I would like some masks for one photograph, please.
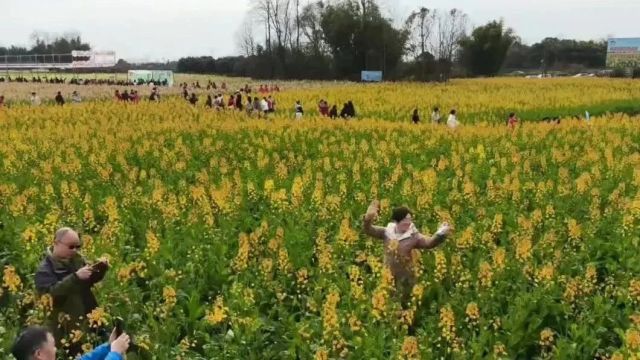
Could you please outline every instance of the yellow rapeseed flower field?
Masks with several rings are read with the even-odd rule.
[[[42,323],[51,308],[51,299],[36,295],[32,276],[57,228],[67,225],[79,230],[87,259],[109,258],[112,268],[95,290],[101,307],[86,317],[85,331],[70,333],[64,343],[80,343],[87,350],[99,342],[89,326],[109,326],[116,315],[123,318],[140,347],[162,359],[305,359],[629,358],[638,355],[640,344],[640,117],[603,113],[588,121],[566,118],[558,125],[533,120],[597,105],[633,102],[640,98],[640,85],[629,80],[556,80],[492,79],[455,81],[444,86],[397,83],[369,86],[340,84],[288,89],[276,95],[278,111],[266,119],[228,110],[216,111],[169,97],[157,103],[122,104],[109,101],[93,101],[61,107],[16,105],[0,110],[0,268],[4,269],[0,292],[0,322],[1,356],[22,325]],[[411,266],[418,279],[407,307],[403,308],[390,271],[384,266],[382,245],[361,232],[362,217],[372,199],[381,199],[381,222],[388,220],[394,206],[406,205],[414,210],[414,221],[424,234],[434,232],[439,222],[448,221],[456,230],[440,248],[412,255]],[[359,113],[356,120],[330,120],[315,115],[315,103],[323,97],[332,103],[353,100]],[[457,108],[462,125],[454,130],[427,120],[429,108],[438,105],[444,110]],[[515,130],[504,125],[504,112],[525,113]],[[293,104],[299,97],[308,110],[302,120],[293,120]],[[422,109],[424,120],[416,126],[408,121],[413,106]],[[142,351],[130,359],[146,358]]]

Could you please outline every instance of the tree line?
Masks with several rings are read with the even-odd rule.
[[[91,46],[89,43],[83,42],[80,35],[75,33],[70,33],[59,36],[55,36],[44,32],[34,32],[31,36],[32,45],[30,48],[14,45],[7,47],[0,46],[0,56],[11,55],[9,56],[46,54],[70,54],[73,50],[86,51],[91,50]]]
[[[177,64],[177,71],[208,74],[214,73],[235,76],[247,76],[257,78],[325,79],[359,79],[361,70],[383,70],[386,79],[445,80],[451,76],[492,76],[508,70],[560,70],[605,67],[606,41],[582,41],[548,38],[532,45],[525,45],[513,30],[505,26],[502,20],[496,20],[470,30],[468,15],[459,9],[440,10],[421,7],[412,12],[397,26],[392,19],[384,16],[376,0],[342,0],[335,2],[316,1],[302,6],[299,0],[254,0],[247,16],[235,35],[241,56],[215,58],[208,56],[180,58]]]

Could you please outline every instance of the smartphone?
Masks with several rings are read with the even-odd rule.
[[[124,331],[124,320],[120,317],[116,317],[114,320],[114,326],[116,337],[119,337]]]
[[[108,267],[108,265],[106,262],[102,261],[96,263],[91,266],[92,270],[96,272],[102,272],[100,273],[107,271]]]

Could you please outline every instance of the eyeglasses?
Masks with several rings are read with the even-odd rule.
[[[62,243],[70,250],[80,250],[82,246],[81,244],[73,244],[71,245]]]

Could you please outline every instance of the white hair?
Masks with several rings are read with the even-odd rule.
[[[75,231],[72,228],[68,227],[62,227],[55,232],[55,236],[54,238],[55,242],[59,242],[65,235],[71,231]]]

